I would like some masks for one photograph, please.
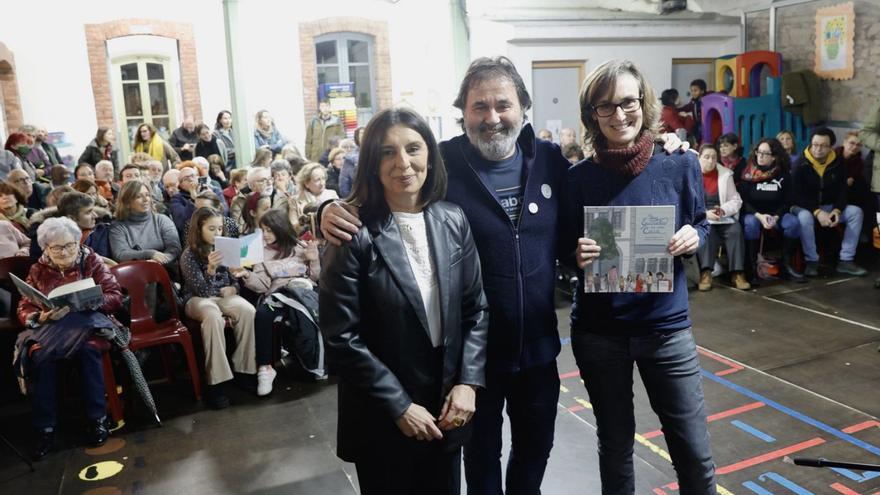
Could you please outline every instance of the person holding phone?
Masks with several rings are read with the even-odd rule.
[[[705,196],[706,212],[709,228],[708,242],[701,245],[697,253],[697,257],[701,271],[698,287],[699,291],[709,291],[712,287],[712,273],[720,245],[724,246],[727,254],[728,268],[731,275],[731,282],[738,290],[749,290],[751,285],[744,275],[744,257],[745,251],[743,233],[739,221],[739,212],[742,205],[742,200],[734,183],[733,172],[718,163],[718,152],[712,144],[706,143],[699,148],[699,159]]]
[[[255,353],[254,322],[256,311],[253,305],[239,295],[238,271],[234,276],[227,267],[221,265],[222,254],[214,249],[214,239],[223,234],[223,216],[219,210],[204,207],[194,211],[187,234],[186,248],[181,258],[180,265],[186,297],[185,312],[188,317],[199,322],[205,350],[205,364],[208,387],[205,399],[208,405],[215,410],[229,407],[229,400],[223,388],[223,383],[234,378],[233,371],[249,375],[256,374]],[[224,316],[231,317],[236,345],[231,358],[232,368],[227,357],[224,331],[225,325]]]

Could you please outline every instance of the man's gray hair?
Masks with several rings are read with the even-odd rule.
[[[273,176],[278,172],[285,171],[292,176],[292,171],[289,161],[282,159],[274,160],[271,165],[270,169]]]
[[[73,240],[78,243],[82,235],[82,232],[75,222],[69,218],[65,217],[53,217],[44,221],[37,230],[37,238],[39,246],[44,250],[52,243],[66,235],[72,236]]]
[[[257,175],[266,174],[267,178],[271,176],[270,170],[265,167],[252,167],[248,170],[247,177],[247,181],[250,185],[250,183],[257,178]]]

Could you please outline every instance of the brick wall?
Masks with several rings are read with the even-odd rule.
[[[823,80],[823,95],[829,120],[840,122],[859,122],[864,119],[871,106],[880,96],[880,3],[875,0],[854,0],[855,13],[854,62],[854,78],[845,81]],[[815,41],[815,15],[818,8],[842,4],[843,0],[825,0],[777,8],[776,50],[783,54],[783,71],[814,69]],[[755,35],[753,43],[752,29],[750,25],[748,49],[766,49],[768,36]]]
[[[23,124],[23,119],[14,60],[12,53],[3,43],[0,43],[0,93],[3,99],[3,109],[5,114],[6,132],[7,136]]]
[[[390,59],[387,22],[350,17],[334,17],[299,24],[300,56],[302,67],[304,116],[306,128],[317,112],[317,78],[316,69],[315,38],[325,34],[340,32],[353,32],[372,36],[374,53],[372,59],[376,101],[374,105],[377,111],[390,106],[392,101]]]
[[[196,122],[202,121],[202,117],[195,43],[191,24],[145,19],[124,19],[105,23],[85,25],[85,33],[98,126],[114,127],[113,105],[111,96],[106,45],[106,40],[133,35],[150,35],[166,37],[177,40],[180,67],[183,115],[193,115]]]

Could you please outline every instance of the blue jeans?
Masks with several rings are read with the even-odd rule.
[[[86,408],[86,418],[90,421],[96,421],[102,419],[106,413],[106,404],[102,360],[102,352],[91,346],[86,344],[69,358],[79,364],[81,377],[83,398]],[[60,359],[48,358],[34,369],[35,380],[31,390],[32,395],[33,425],[38,431],[48,428],[54,428],[57,424],[56,398],[57,364]]]
[[[711,452],[698,354],[691,329],[634,337],[577,332],[572,334],[573,351],[592,404],[597,424],[602,495],[634,494],[633,444],[635,431],[633,399],[633,363],[637,364],[653,410],[659,417],[679,483],[681,495],[715,494],[715,466]]]
[[[473,420],[473,436],[464,449],[464,460],[468,495],[514,495],[519,494],[538,495],[549,455],[552,448],[559,395],[560,380],[555,360],[551,363],[514,372],[495,372],[488,370],[486,388],[478,391],[476,399],[476,411]],[[506,473],[506,490],[502,487],[501,464],[503,410],[506,402],[506,410],[511,422],[511,447]]]
[[[781,229],[785,238],[792,239],[796,239],[800,237],[800,225],[796,216],[790,213],[785,213],[778,222],[774,225],[773,229],[777,231]],[[758,240],[763,226],[754,214],[746,214],[743,220],[745,232],[744,233],[746,240]]]
[[[845,224],[845,231],[839,255],[839,261],[853,261],[856,251],[863,220],[863,213],[860,207],[852,205],[847,205],[840,216],[840,224]],[[817,252],[814,229],[816,222],[812,212],[796,206],[793,211],[796,215],[800,224],[802,248],[806,262],[817,262],[819,257]],[[833,209],[832,205],[823,205],[819,207],[828,213]]]

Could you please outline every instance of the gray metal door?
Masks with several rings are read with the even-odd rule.
[[[574,129],[578,136],[578,143],[581,138],[578,99],[582,69],[575,67],[556,67],[550,68],[534,67],[533,72],[533,87],[532,91],[534,127],[536,132],[544,128],[550,129],[553,134],[553,141],[559,143],[559,130],[566,127]]]

